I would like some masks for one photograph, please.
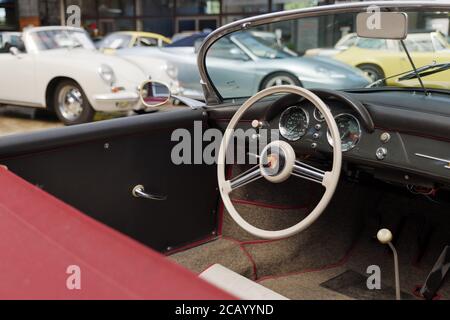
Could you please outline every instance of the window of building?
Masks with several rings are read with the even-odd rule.
[[[169,17],[165,18],[153,18],[143,19],[142,22],[142,31],[152,32],[164,35],[164,36],[171,37],[174,33],[174,25],[172,17]]]
[[[220,14],[220,0],[177,0],[176,11],[177,15],[192,15],[213,14]]]
[[[165,16],[170,16],[173,14],[174,6],[174,0],[140,0],[141,4],[141,8],[137,8],[137,16],[152,16],[156,17]]]
[[[13,0],[3,0],[5,1],[0,1],[0,30],[13,30],[17,29],[17,21],[16,2]]]
[[[267,13],[269,10],[269,2],[266,0],[222,0],[222,13],[237,13],[252,14]]]
[[[100,17],[131,17],[135,15],[135,1],[123,0],[98,0],[98,12]]]

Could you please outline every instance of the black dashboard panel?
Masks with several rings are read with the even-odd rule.
[[[351,99],[359,101],[365,108],[370,116],[356,108],[347,101],[325,93],[319,94],[335,116],[342,114],[349,114],[358,119],[361,125],[361,136],[358,143],[350,150],[343,154],[345,161],[378,172],[385,170],[394,171],[397,176],[396,180],[408,184],[415,184],[417,179],[422,183],[442,183],[450,186],[450,95],[443,93],[433,92],[427,97],[422,92],[406,91],[369,91],[367,92],[349,92],[345,94]],[[333,151],[327,139],[327,124],[316,120],[313,114],[315,108],[310,102],[284,95],[280,98],[261,101],[250,110],[241,123],[241,127],[248,127],[251,120],[265,120],[266,126],[271,129],[279,129],[280,118],[284,110],[293,106],[298,106],[304,109],[309,115],[309,123],[306,133],[298,141],[288,141],[298,153],[309,153],[328,156]],[[224,129],[238,107],[226,106],[222,109],[216,108],[209,111],[210,121],[215,121],[216,125]],[[374,127],[373,131],[369,129],[372,121]]]

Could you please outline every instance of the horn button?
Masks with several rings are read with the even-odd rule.
[[[291,145],[283,141],[275,141],[270,144],[265,148],[261,154],[260,158],[261,160],[260,164],[261,172],[265,179],[273,183],[281,183],[287,180],[291,175],[293,171],[295,162],[295,152]]]

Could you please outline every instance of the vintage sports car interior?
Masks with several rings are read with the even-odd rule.
[[[306,89],[299,86],[274,86],[253,95],[233,97],[233,74],[216,76],[208,71],[208,52],[223,36],[252,29],[271,30],[281,27],[301,30],[305,18],[309,22],[334,16],[335,25],[344,19],[354,21],[354,31],[361,37],[403,41],[417,17],[448,15],[450,2],[389,2],[342,4],[275,13],[241,20],[216,30],[204,42],[198,58],[207,105],[164,109],[157,113],[48,131],[31,135],[13,136],[0,139],[0,161],[9,171],[104,224],[167,256],[169,260],[193,272],[236,298],[307,299],[450,299],[450,283],[446,277],[450,255],[450,92],[422,86],[422,78],[449,72],[447,66],[430,61],[414,63],[406,49],[405,58],[411,63],[397,79],[417,80],[413,87],[387,87],[382,80],[367,87],[348,90]],[[217,165],[197,164],[174,164],[172,152],[179,142],[171,134],[180,128],[191,134],[193,150],[200,122],[203,132],[217,128],[224,134],[217,157]],[[144,103],[162,104],[163,90],[150,90],[155,83],[149,82],[142,89]],[[280,136],[274,140],[272,133],[263,148],[251,149],[252,142],[262,140],[267,129]],[[231,146],[246,156],[243,164],[226,157]],[[239,143],[235,144],[234,129],[251,130]],[[375,15],[382,27],[372,29],[366,22]],[[47,226],[54,236],[64,225]],[[129,263],[130,273],[142,271],[139,265]],[[369,279],[379,273],[380,286]],[[158,266],[153,264],[148,271],[157,274]],[[11,210],[20,210],[18,204],[10,204]],[[81,244],[89,240],[85,237],[80,237]],[[171,276],[165,272],[160,280]]]

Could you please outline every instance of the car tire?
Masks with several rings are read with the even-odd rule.
[[[261,90],[262,90],[278,85],[288,85],[301,86],[301,84],[300,80],[293,75],[289,73],[285,72],[278,72],[271,74],[264,79],[261,85]]]
[[[70,80],[66,80],[59,83],[55,88],[54,95],[53,108],[58,118],[66,125],[74,125],[91,122],[93,121],[95,115],[95,111],[90,104],[85,94],[81,88],[76,82]]]
[[[375,82],[375,81],[386,78],[385,77],[385,74],[381,68],[376,65],[372,64],[362,64],[357,67],[361,70],[370,78]]]

